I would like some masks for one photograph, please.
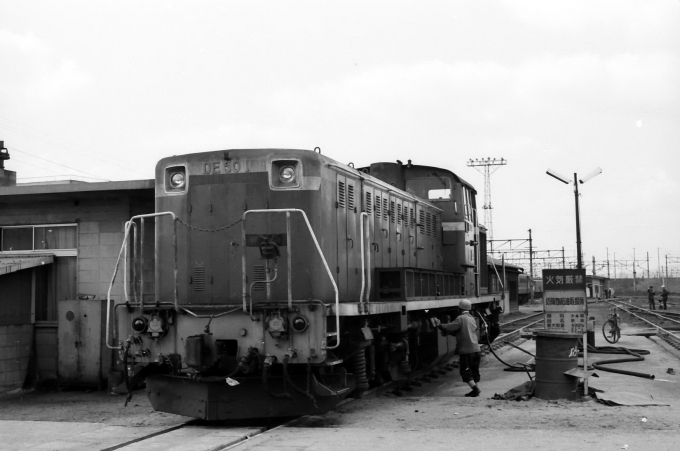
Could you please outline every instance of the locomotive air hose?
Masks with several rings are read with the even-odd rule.
[[[268,380],[269,372],[271,364],[266,360],[263,366],[262,375],[263,390],[272,398],[286,398],[292,400],[292,395],[286,391],[285,386],[285,377],[284,380],[284,392],[280,393],[272,393],[268,385]]]
[[[128,352],[131,346],[131,340],[127,339],[123,354],[123,365],[124,381],[126,388],[127,393],[126,394],[126,398],[125,402],[124,407],[126,407],[132,397],[132,391],[131,389],[128,368]]]
[[[288,365],[290,358],[290,356],[286,354],[283,360],[283,365],[284,377],[287,382],[293,387],[293,389],[302,395],[305,396],[311,400],[316,408],[318,409],[317,401],[315,396],[311,392],[307,392],[299,388],[291,379],[289,375],[288,369]]]

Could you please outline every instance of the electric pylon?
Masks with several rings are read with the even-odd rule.
[[[493,240],[493,234],[492,209],[491,198],[490,177],[493,172],[500,168],[495,168],[491,171],[491,166],[499,166],[506,165],[508,161],[503,158],[498,159],[492,158],[480,159],[470,159],[467,164],[469,167],[473,167],[484,175],[485,180],[484,189],[484,219],[487,230],[487,240]],[[483,167],[483,171],[478,168]]]

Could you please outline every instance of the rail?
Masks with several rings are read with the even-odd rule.
[[[247,276],[246,253],[246,219],[249,214],[278,213],[287,213],[287,245],[289,249],[288,254],[288,296],[289,308],[292,308],[292,290],[291,277],[292,263],[291,256],[292,252],[290,224],[290,213],[300,213],[305,222],[334,289],[335,295],[335,306],[336,328],[337,340],[335,346],[326,346],[325,349],[331,350],[340,347],[340,326],[339,303],[339,291],[336,284],[324,255],[305,212],[299,209],[266,209],[262,210],[249,210],[243,213],[242,219],[243,223],[242,228],[242,245],[243,251],[242,255],[243,309],[244,313],[252,315],[252,297],[250,297],[250,312],[248,309],[248,293]]]
[[[491,344],[491,348],[495,350],[505,345],[522,337],[523,333],[528,329],[538,324],[542,324],[545,320],[541,318],[541,319],[534,321],[530,320],[538,316],[543,316],[543,312],[517,319],[504,323],[498,325],[501,327],[506,326],[517,322],[531,321],[529,323],[509,332],[500,334]]]
[[[656,334],[663,339],[676,345],[680,345],[680,337],[679,335],[668,330],[651,321],[646,319],[639,315],[633,312],[630,308],[634,308],[643,312],[663,319],[663,321],[668,321],[676,323],[680,323],[680,321],[665,317],[664,316],[653,311],[619,301],[605,301],[608,303],[617,307],[632,316],[650,325],[656,329]]]
[[[124,279],[124,297],[127,304],[129,301],[129,295],[127,285],[127,247],[130,234],[130,230],[134,227],[136,233],[136,227],[135,220],[139,218],[141,223],[140,230],[142,237],[142,251],[140,255],[141,263],[141,269],[142,275],[144,266],[143,247],[144,219],[148,218],[164,216],[171,216],[173,220],[174,272],[174,302],[175,310],[179,312],[178,297],[178,287],[177,283],[178,267],[176,215],[172,212],[158,212],[160,213],[146,214],[133,216],[130,220],[125,223],[125,233],[108,290],[106,299],[107,303],[106,320],[106,346],[110,349],[118,349],[118,346],[112,346],[109,342],[110,338],[111,320],[111,294],[120,265],[121,257],[125,256],[123,265]],[[143,278],[141,279],[140,296],[138,303],[143,310],[144,304]],[[135,238],[135,246],[137,241]],[[134,248],[138,251],[138,247]]]

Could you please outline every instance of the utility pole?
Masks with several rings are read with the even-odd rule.
[[[648,252],[646,253],[647,259],[647,278],[649,279],[651,278],[650,274],[649,265],[649,254]]]
[[[618,278],[617,277],[616,268],[617,268],[615,252],[614,253],[613,257],[614,263],[614,279]]]
[[[659,248],[657,248],[657,272],[658,276],[656,276],[660,279],[662,279],[661,269],[659,252]]]
[[[530,271],[530,301],[533,305],[534,297],[534,287],[533,264],[533,259],[532,236],[532,231],[533,230],[529,229],[529,249]]]
[[[579,199],[577,173],[574,173],[575,199],[576,230],[576,235],[577,240],[576,244],[577,246],[577,269],[582,269],[581,241],[580,224],[580,218]]]
[[[596,270],[595,266],[596,262],[595,257],[594,255],[592,258],[592,265],[593,263],[592,272],[593,276],[597,275],[596,274]]]
[[[634,292],[636,292],[636,262],[635,253],[635,249],[634,247],[633,266],[633,284]]]
[[[562,269],[566,269],[565,256],[564,247],[562,247]]]
[[[490,177],[493,172],[500,168],[495,168],[491,171],[491,166],[499,166],[506,165],[508,161],[503,158],[498,159],[492,158],[480,159],[471,159],[467,162],[467,166],[474,168],[484,175],[485,181],[484,196],[485,202],[483,207],[484,209],[484,220],[487,227],[487,240],[493,240],[493,230],[492,209],[491,198]],[[483,171],[477,168],[479,167],[484,167]]]
[[[610,279],[610,264],[608,252],[608,247],[607,249],[607,278]]]

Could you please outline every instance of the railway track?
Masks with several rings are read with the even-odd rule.
[[[542,312],[538,312],[524,317],[511,320],[500,324],[501,329],[501,333],[493,342],[490,347],[494,351],[523,338],[523,335],[525,335],[536,329],[542,329],[544,322],[544,316]],[[482,344],[482,351],[489,351],[489,344]]]
[[[642,335],[655,335],[676,349],[680,350],[680,315],[676,312],[670,312],[666,310],[650,310],[634,304],[633,305],[632,300],[624,301],[605,301],[610,305],[617,308],[629,315],[629,320],[635,324],[644,327],[649,327],[649,330],[644,330],[635,334]],[[625,336],[625,328],[623,332]]]

